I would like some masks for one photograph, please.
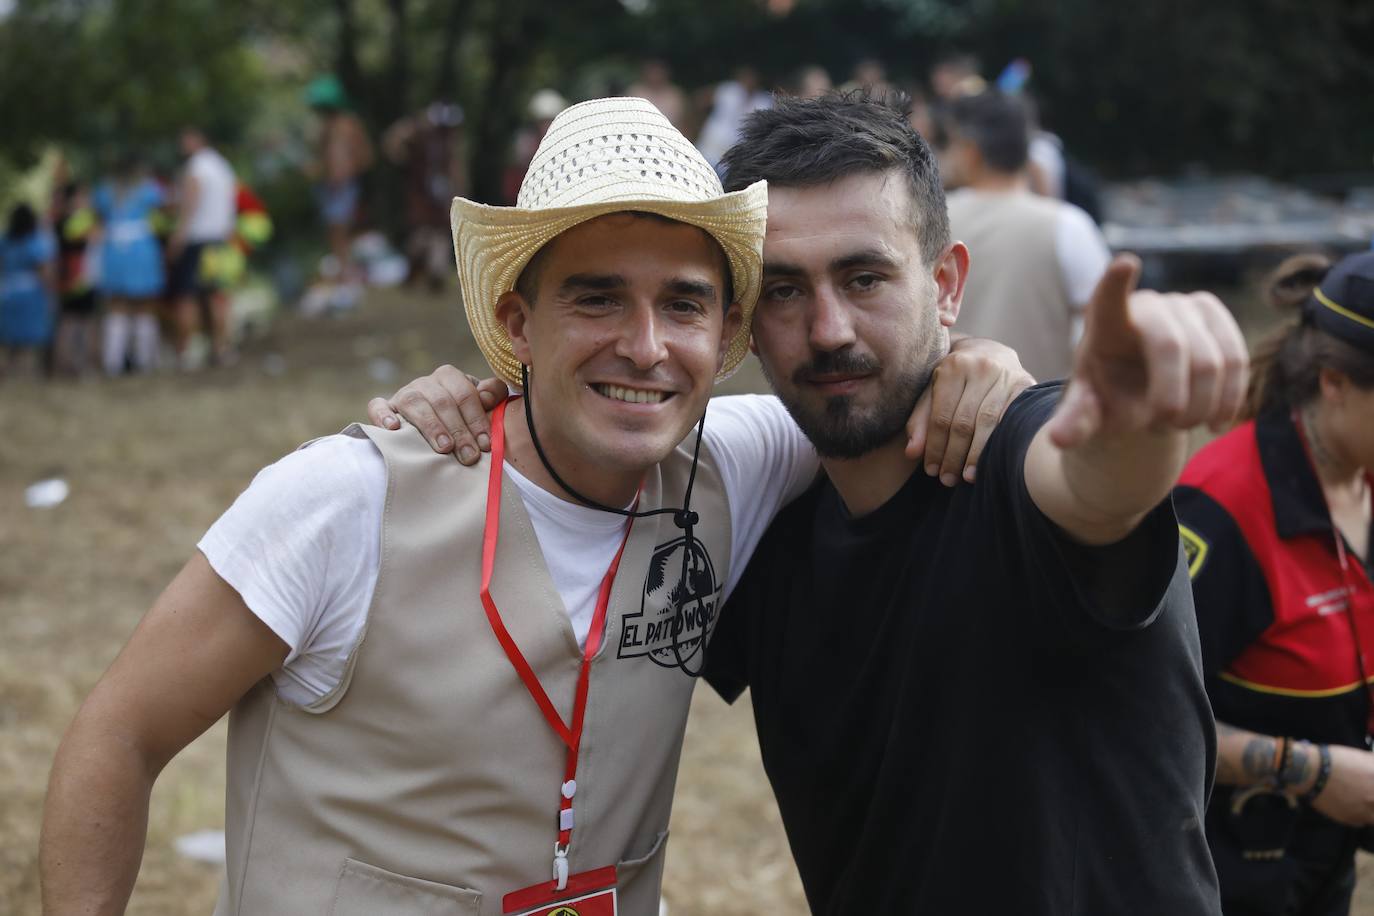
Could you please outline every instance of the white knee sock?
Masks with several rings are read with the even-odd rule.
[[[122,312],[112,311],[105,316],[103,326],[102,366],[108,375],[116,375],[124,372],[131,330],[131,316]]]
[[[159,355],[160,333],[156,316],[149,314],[140,314],[135,317],[133,331],[134,340],[133,359],[135,369],[139,371],[150,371],[156,367]]]

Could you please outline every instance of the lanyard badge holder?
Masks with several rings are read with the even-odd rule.
[[[499,526],[504,457],[504,419],[507,400],[495,409],[492,425],[492,444],[482,552],[482,574],[480,596],[488,621],[505,654],[551,728],[567,748],[565,775],[559,791],[557,838],[553,846],[552,879],[508,894],[503,899],[503,913],[519,916],[617,916],[616,871],[614,865],[570,875],[568,856],[574,827],[577,765],[588,693],[591,662],[603,643],[609,598],[632,523],[628,524],[619,548],[602,581],[579,672],[571,723],[565,723],[529,664],[508,631],[490,594]]]

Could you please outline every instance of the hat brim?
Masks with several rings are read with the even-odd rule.
[[[767,212],[767,182],[759,181],[747,188],[705,201],[685,201],[662,199],[626,199],[547,209],[490,206],[456,197],[452,203],[451,219],[456,261],[465,311],[473,336],[494,372],[511,385],[520,385],[521,368],[504,325],[496,319],[496,304],[501,295],[513,289],[521,272],[538,250],[558,235],[586,221],[610,213],[636,211],[652,213],[700,228],[712,236],[726,254],[743,320],[728,345],[717,382],[735,372],[747,353],[754,309],[760,290],[763,239]]]

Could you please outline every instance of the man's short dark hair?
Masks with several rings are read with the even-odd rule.
[[[951,118],[958,133],[977,147],[988,167],[1000,173],[1015,174],[1027,165],[1030,134],[1030,118],[1026,107],[1019,99],[990,90],[979,94],[960,98],[951,107]]]
[[[912,220],[926,263],[933,263],[951,241],[946,203],[935,157],[926,142],[907,120],[907,100],[897,92],[878,95],[860,92],[830,93],[814,99],[776,97],[773,108],[754,112],[745,119],[739,140],[721,159],[726,191],[740,190],[763,178],[772,186],[806,188],[827,184],[853,175],[901,171],[907,178],[912,204]]]

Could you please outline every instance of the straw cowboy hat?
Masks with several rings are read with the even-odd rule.
[[[521,365],[514,355],[506,328],[494,317],[498,297],[510,290],[533,255],[554,237],[583,222],[605,214],[629,211],[650,212],[704,229],[719,243],[728,258],[736,299],[744,313],[740,329],[730,341],[718,380],[735,371],[747,351],[753,310],[759,293],[767,198],[766,182],[760,181],[743,190],[725,195],[717,175],[697,150],[646,99],[610,98],[582,102],[561,112],[552,123],[533,158],[520,188],[516,207],[494,207],[459,198],[453,201],[451,215],[457,266],[468,322],[484,356],[500,378],[519,386]]]

